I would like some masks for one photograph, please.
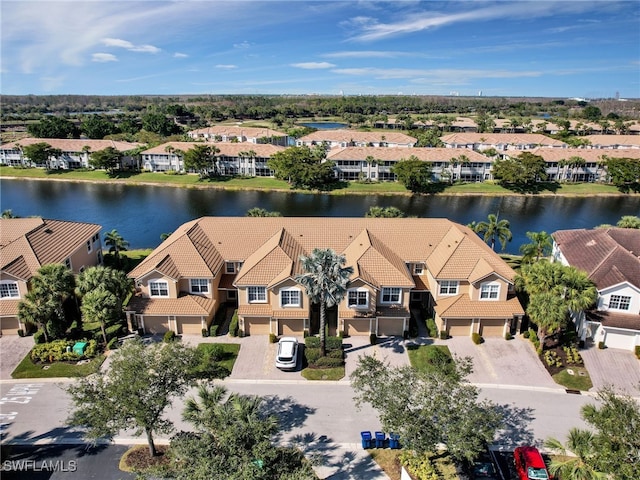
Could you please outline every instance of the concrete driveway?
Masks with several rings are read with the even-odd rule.
[[[0,379],[11,379],[11,373],[24,358],[34,345],[34,341],[32,336],[21,337],[17,335],[5,335],[0,338]]]
[[[591,378],[593,386],[590,392],[595,392],[606,386],[611,386],[616,390],[636,397],[640,397],[640,360],[638,360],[633,352],[614,348],[598,349],[591,341],[580,353]]]
[[[473,343],[470,337],[455,337],[445,340],[437,340],[433,343],[447,345],[452,354],[462,357],[471,357],[473,364],[473,371],[468,378],[470,382],[476,384],[522,386],[541,388],[562,389],[562,387],[555,383],[538,358],[530,341],[518,336],[508,341],[503,338],[486,337],[484,343],[477,345]]]

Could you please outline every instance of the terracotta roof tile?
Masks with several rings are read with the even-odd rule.
[[[420,160],[428,162],[448,162],[455,158],[465,155],[472,162],[481,162],[486,163],[492,161],[488,157],[476,151],[465,148],[437,148],[415,147],[410,149],[399,147],[389,147],[385,148],[375,147],[345,147],[331,150],[327,155],[327,159],[332,161],[345,160],[358,160],[363,161],[368,157],[372,157],[377,161],[394,161],[407,160],[410,156],[414,156]]]
[[[127,309],[136,311],[137,314],[152,315],[198,316],[208,316],[210,312],[214,312],[216,303],[215,299],[194,295],[186,294],[176,298],[144,298],[140,296],[133,297],[129,303]]]
[[[599,322],[608,327],[621,328],[633,330],[640,330],[640,315],[636,314],[628,314],[610,311],[599,311],[594,310],[586,312],[587,320]]]
[[[584,138],[589,141],[592,146],[627,146],[640,147],[640,136],[636,135],[589,135],[582,138]]]
[[[543,145],[559,147],[568,145],[565,143],[551,138],[541,134],[521,134],[499,133],[454,133],[440,137],[445,144],[464,145],[476,144],[497,145]]]
[[[144,144],[139,143],[110,140],[78,139],[64,139],[42,138],[24,138],[17,141],[11,142],[0,146],[0,150],[14,150],[19,145],[23,147],[29,145],[40,143],[48,143],[52,148],[56,148],[66,152],[73,152],[78,153],[83,152],[83,147],[90,147],[89,153],[103,150],[108,147],[112,147],[122,152],[134,149]]]
[[[264,127],[251,127],[224,125],[217,125],[215,126],[205,127],[188,132],[189,135],[218,135],[230,137],[232,136],[252,138],[273,137],[282,137],[288,134],[281,132]]]
[[[547,162],[559,162],[563,160],[567,160],[572,157],[579,157],[590,163],[597,163],[602,161],[604,156],[612,158],[627,158],[640,159],[640,149],[603,149],[581,148],[548,148],[540,147],[529,151],[533,154],[540,156]]]
[[[154,154],[167,155],[171,152],[166,150],[171,148],[185,152],[193,148],[198,145],[202,145],[215,146],[219,151],[216,156],[238,157],[241,152],[254,151],[258,158],[268,158],[278,152],[283,151],[285,147],[268,144],[249,144],[245,142],[236,143],[222,142],[169,142],[150,148],[140,153],[147,155]]]
[[[321,142],[325,141],[338,142],[349,142],[354,141],[367,143],[372,142],[377,143],[382,141],[393,144],[408,144],[412,145],[416,143],[416,138],[398,132],[382,131],[363,132],[354,130],[338,129],[333,130],[319,130],[298,139],[302,142]]]
[[[271,317],[273,310],[269,304],[251,304],[247,305],[240,305],[238,309],[238,315],[245,316]]]

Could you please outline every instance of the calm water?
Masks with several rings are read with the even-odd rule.
[[[330,216],[363,217],[371,206],[394,206],[414,217],[445,217],[463,224],[486,219],[488,214],[499,212],[499,217],[510,220],[513,239],[505,251],[517,254],[520,245],[527,243],[526,232],[544,230],[550,233],[561,229],[588,228],[605,223],[614,223],[623,215],[640,215],[640,197],[604,197],[582,198],[547,197],[455,197],[359,196],[335,196],[314,194],[277,193],[242,191],[202,190],[185,188],[35,181],[31,180],[2,180],[0,187],[0,210],[11,209],[16,216],[30,216],[97,223],[103,226],[103,232],[115,229],[129,242],[131,248],[156,247],[160,242],[160,234],[174,231],[181,224],[202,216],[244,216],[247,210],[256,206],[281,213],[286,216]]]
[[[301,123],[299,124],[306,127],[315,128],[321,130],[336,129],[340,129],[348,127],[348,124],[344,123],[334,122],[309,122],[305,123]]]

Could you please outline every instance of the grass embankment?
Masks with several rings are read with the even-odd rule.
[[[123,172],[111,177],[104,171],[64,171],[60,170],[49,173],[42,169],[36,168],[23,169],[0,165],[0,177],[7,177],[112,183],[145,184],[180,187],[203,188],[217,188],[233,190],[268,190],[313,193],[306,190],[293,189],[284,181],[267,177],[226,177],[202,180],[195,174],[174,175],[146,172],[139,173],[131,172]],[[622,193],[614,186],[595,183],[568,184],[540,184],[536,194],[576,196],[593,195],[628,195]],[[351,194],[408,195],[412,194],[398,182],[345,182],[344,187],[330,190],[326,194],[339,195]],[[467,183],[444,186],[439,195],[480,195],[503,196],[520,194],[492,182]]]
[[[86,363],[68,362],[54,362],[46,366],[46,370],[42,364],[34,364],[31,359],[29,353],[25,357],[11,374],[12,378],[16,379],[29,378],[47,378],[70,377],[83,377],[97,372],[106,357],[101,354]]]

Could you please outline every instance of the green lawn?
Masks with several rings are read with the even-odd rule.
[[[554,381],[568,389],[584,391],[588,391],[593,385],[588,372],[584,367],[579,367],[573,366],[569,368],[574,372],[574,375],[570,375],[566,368],[553,376]]]
[[[452,361],[452,357],[448,346],[444,345],[410,345],[408,348],[408,354],[411,366],[420,371],[428,372],[434,369],[440,369],[440,365],[431,362],[437,358],[440,359],[448,357],[449,361]],[[438,349],[439,353],[435,352]]]
[[[200,343],[197,347],[198,350],[205,352],[214,348],[219,348],[213,345],[218,345],[222,347],[224,353],[223,358],[219,361],[217,363],[231,372],[239,353],[240,349],[240,344],[230,343]]]
[[[336,381],[342,379],[345,375],[345,369],[343,365],[342,367],[328,368],[306,368],[302,370],[301,374],[305,379],[310,380],[325,380]]]
[[[100,366],[106,358],[104,355],[99,355],[87,363],[80,365],[75,363],[57,362],[50,364],[48,369],[44,369],[42,365],[33,363],[30,358],[30,354],[27,354],[21,362],[12,373],[12,378],[16,379],[29,378],[46,378],[69,377],[83,377],[97,372]]]

